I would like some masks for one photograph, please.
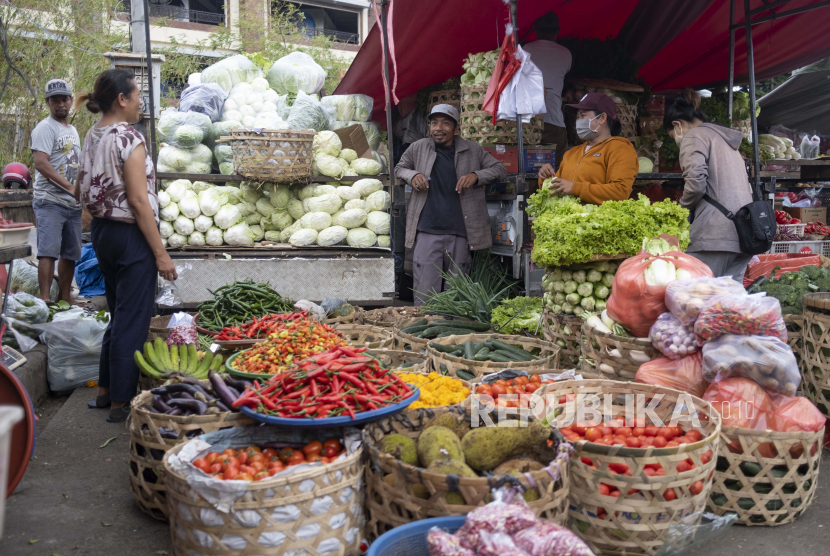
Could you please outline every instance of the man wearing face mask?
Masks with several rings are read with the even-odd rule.
[[[414,188],[408,203],[405,247],[413,249],[413,287],[416,305],[423,305],[428,294],[442,291],[445,286],[441,272],[454,275],[457,267],[461,272],[469,273],[471,264],[470,250],[487,249],[493,244],[483,185],[503,179],[507,176],[503,164],[484,151],[478,143],[467,141],[455,135],[458,124],[458,110],[451,105],[439,104],[432,108],[429,117],[430,137],[416,141],[405,151],[396,167],[396,174]]]
[[[551,194],[572,195],[579,197],[583,202],[599,205],[608,200],[624,200],[629,198],[639,167],[636,151],[629,140],[621,136],[621,124],[616,117],[616,104],[609,96],[599,93],[587,93],[579,103],[567,105],[577,110],[576,130],[579,138],[586,142],[568,150],[564,155],[557,173],[550,164],[545,164],[539,171],[540,188],[545,179],[553,178],[550,188]]]

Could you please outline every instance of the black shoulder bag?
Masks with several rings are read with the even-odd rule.
[[[728,219],[734,223],[742,252],[753,255],[767,253],[771,248],[777,229],[773,208],[768,201],[762,200],[754,201],[741,207],[735,215],[706,193],[702,198],[717,209]]]

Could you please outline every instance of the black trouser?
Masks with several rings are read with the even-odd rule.
[[[139,372],[134,360],[134,351],[141,351],[146,340],[152,315],[158,274],[154,255],[142,233],[137,225],[99,218],[94,218],[91,227],[92,242],[105,283],[105,293],[111,316],[110,322],[103,339],[99,371],[99,387],[110,389],[110,399],[115,402],[129,402],[136,394]]]

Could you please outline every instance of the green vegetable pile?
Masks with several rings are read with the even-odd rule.
[[[536,334],[541,330],[540,321],[542,316],[543,304],[542,298],[530,297],[517,297],[503,301],[492,312],[491,320],[496,327],[499,333],[509,335],[518,335],[525,331]]]
[[[773,270],[768,280],[759,280],[749,288],[749,293],[764,292],[769,296],[774,297],[780,301],[783,315],[801,315],[803,311],[803,296],[808,293],[823,292],[830,292],[830,269],[813,266],[805,266],[797,271],[785,273],[776,279],[775,274],[779,268]]]
[[[583,205],[574,196],[556,197],[549,195],[547,179],[545,185],[528,199],[527,214],[537,217],[533,226],[536,236],[532,253],[533,261],[540,266],[564,266],[588,262],[594,255],[616,255],[621,253],[634,255],[640,251],[644,240],[666,234],[677,237],[683,250],[689,245],[688,210],[669,200],[653,204],[642,194],[638,200],[608,201],[600,205]]]
[[[542,282],[545,293],[543,298],[545,307],[555,314],[563,314],[574,315],[582,317],[585,312],[592,314],[606,310],[606,299],[610,296],[611,288],[618,265],[609,261],[600,261],[584,264],[579,264],[566,267],[548,268]]]
[[[248,279],[223,286],[214,291],[210,291],[214,298],[204,302],[198,306],[199,317],[198,326],[209,330],[218,331],[227,326],[233,326],[243,324],[263,315],[293,312],[294,306],[292,301],[284,298],[270,287],[269,283],[256,283]]]

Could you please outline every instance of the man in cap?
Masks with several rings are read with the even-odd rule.
[[[483,185],[505,179],[506,171],[503,165],[483,150],[478,143],[467,141],[455,135],[458,128],[458,110],[451,105],[439,104],[432,109],[428,117],[431,137],[418,140],[406,150],[396,168],[396,174],[412,186],[413,190],[407,206],[407,217],[405,246],[413,249],[413,287],[416,305],[422,305],[429,294],[442,291],[444,285],[441,271],[452,274],[459,270],[468,274],[471,264],[470,250],[487,249],[493,244]]]
[[[50,294],[55,268],[55,261],[59,259],[58,266],[59,300],[70,301],[70,292],[76,261],[81,259],[81,244],[82,212],[76,190],[76,179],[79,166],[81,143],[77,130],[67,122],[73,99],[71,87],[65,80],[55,79],[46,83],[45,98],[51,114],[39,123],[32,132],[30,144],[33,154],[36,173],[33,188],[33,207],[37,223],[37,253],[40,296],[45,301],[51,301]]]
[[[556,43],[560,28],[558,16],[554,12],[549,12],[535,20],[534,27],[537,40],[523,46],[524,50],[530,54],[532,62],[542,71],[544,84],[546,109],[542,139],[542,144],[555,144],[555,165],[557,170],[567,145],[567,131],[561,107],[562,101],[562,93],[565,76],[571,68],[572,56],[568,49]]]

